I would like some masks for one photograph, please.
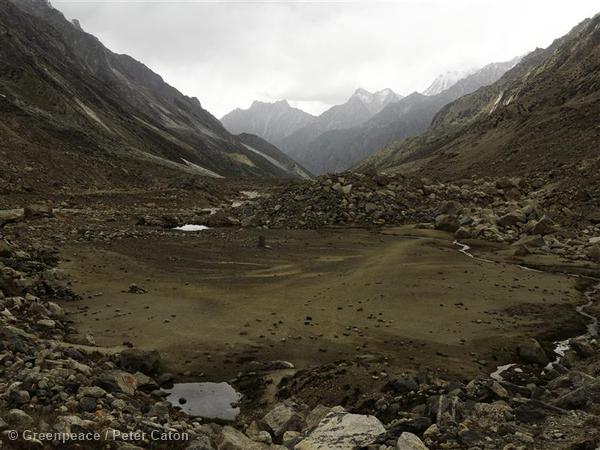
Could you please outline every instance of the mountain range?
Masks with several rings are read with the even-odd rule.
[[[417,135],[425,131],[429,126],[434,116],[444,105],[495,81],[518,62],[517,58],[507,62],[490,64],[453,84],[447,89],[436,95],[424,95],[416,92],[398,100],[389,102],[377,113],[361,124],[346,128],[331,129],[316,135],[307,136],[304,129],[299,130],[280,144],[280,148],[294,159],[314,173],[337,172],[346,170],[394,140]],[[309,138],[303,140],[297,139],[301,136]]]
[[[538,173],[557,178],[568,177],[572,183],[586,184],[578,192],[588,192],[591,197],[597,196],[599,181],[597,175],[600,171],[600,33],[600,14],[578,25],[565,36],[556,40],[547,48],[533,51],[495,83],[460,98],[444,107],[435,117],[430,128],[420,136],[394,142],[358,166],[362,170],[380,170],[390,172],[418,172],[443,179],[458,179],[486,175],[521,175]]]
[[[0,109],[3,119],[0,125],[0,150],[3,160],[2,183],[20,183],[22,171],[30,171],[31,186],[43,186],[49,179],[55,185],[94,185],[116,183],[137,183],[143,180],[168,179],[183,175],[199,175],[215,177],[241,176],[296,177],[305,172],[288,157],[270,148],[269,155],[249,149],[244,140],[227,132],[220,122],[203,108],[198,99],[185,96],[144,65],[129,56],[116,54],[107,49],[97,38],[83,31],[77,22],[71,22],[44,0],[0,0]]]
[[[385,89],[372,93],[360,88],[343,104],[334,106],[318,116],[314,116],[292,106],[285,100],[269,103],[254,101],[249,109],[243,110],[238,108],[222,117],[221,122],[231,133],[253,133],[276,145],[285,147],[287,153],[292,153],[295,145],[303,145],[306,140],[316,137],[327,130],[350,128],[364,122],[384,108],[388,104],[403,98],[390,89]]]

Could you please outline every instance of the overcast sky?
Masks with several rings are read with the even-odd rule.
[[[198,97],[204,107],[218,117],[237,107],[247,108],[253,100],[273,101],[285,98],[293,105],[312,113],[319,113],[333,104],[343,103],[358,86],[372,91],[389,87],[402,94],[425,89],[436,75],[451,70],[461,70],[510,59],[538,47],[545,47],[585,18],[600,12],[599,0],[422,0],[330,2],[308,1],[213,2],[199,1],[85,1],[51,0],[69,19],[78,18],[85,30],[97,36],[112,51],[129,54],[144,63],[185,94]]]

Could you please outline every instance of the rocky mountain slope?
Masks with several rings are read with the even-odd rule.
[[[261,156],[271,162],[275,167],[279,167],[281,170],[300,178],[309,179],[313,175],[292,159],[281,152],[278,148],[256,135],[245,133],[243,133],[237,136],[237,137],[247,149]]]
[[[600,14],[575,27],[569,34],[557,40],[548,49],[538,49],[530,54],[496,83],[449,104],[435,117],[431,129],[420,137],[394,143],[364,163],[361,167],[389,171],[418,171],[442,178],[464,178],[476,175],[518,174],[523,175],[548,174],[558,180],[562,179],[565,186],[578,186],[583,200],[597,201],[598,171],[600,164],[600,129],[597,124],[600,110]]]
[[[336,172],[348,169],[380,148],[397,139],[418,135],[427,129],[436,113],[445,105],[461,97],[495,81],[516,64],[517,59],[505,62],[490,64],[454,84],[439,94],[427,96],[416,92],[396,102],[390,102],[380,111],[362,125],[342,130],[332,130],[321,134],[307,144],[295,147],[292,152],[285,142],[281,148],[314,173]]]
[[[114,54],[93,36],[82,31],[78,24],[68,22],[61,13],[43,0],[1,0],[0,5],[0,107],[3,119],[0,125],[0,150],[3,161],[0,183],[0,189],[28,190],[72,185],[103,186],[114,184],[134,184],[194,175],[218,177],[225,176],[293,176],[280,164],[274,164],[262,155],[250,150],[238,139],[227,132],[216,118],[202,108],[198,99],[186,97],[141,63],[128,56]],[[22,173],[30,173],[27,185],[23,181]],[[289,161],[282,155],[276,155],[276,160]]]
[[[272,103],[267,103],[258,101],[254,101],[249,109],[243,110],[238,108],[223,116],[221,120],[226,129],[235,134],[246,133],[252,133],[276,145],[280,145],[283,140],[299,129],[314,121],[315,117],[299,109],[291,107],[286,100],[283,100]]]

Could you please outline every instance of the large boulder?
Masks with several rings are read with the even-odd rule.
[[[265,429],[271,433],[275,440],[279,442],[282,440],[283,436],[286,431],[300,431],[304,422],[304,416],[298,412],[294,404],[290,403],[279,403],[263,417],[262,422]]]
[[[318,425],[308,436],[297,444],[294,448],[296,450],[353,450],[371,444],[381,435],[386,431],[383,425],[376,417],[366,415],[350,414],[340,407],[335,407]]]
[[[396,450],[429,450],[427,446],[423,443],[419,437],[409,432],[405,432],[400,435],[396,445]]]
[[[241,432],[230,426],[225,426],[217,438],[216,442],[218,450],[265,450],[269,449],[269,445],[253,441]]]
[[[543,349],[537,340],[532,338],[526,340],[519,344],[517,351],[520,358],[526,363],[532,364],[536,364],[542,366],[546,366],[549,362],[548,357]]]
[[[119,367],[122,369],[132,373],[140,372],[149,375],[157,372],[160,365],[160,356],[159,352],[155,350],[151,351],[148,351],[140,349],[126,349],[119,354]]]

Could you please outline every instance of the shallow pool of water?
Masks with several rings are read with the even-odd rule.
[[[165,390],[169,393],[167,399],[172,405],[180,407],[183,411],[192,416],[213,419],[218,419],[228,421],[234,421],[241,410],[234,405],[243,397],[231,385],[225,382],[218,383],[206,382],[202,383],[180,383],[174,384],[173,388]]]

